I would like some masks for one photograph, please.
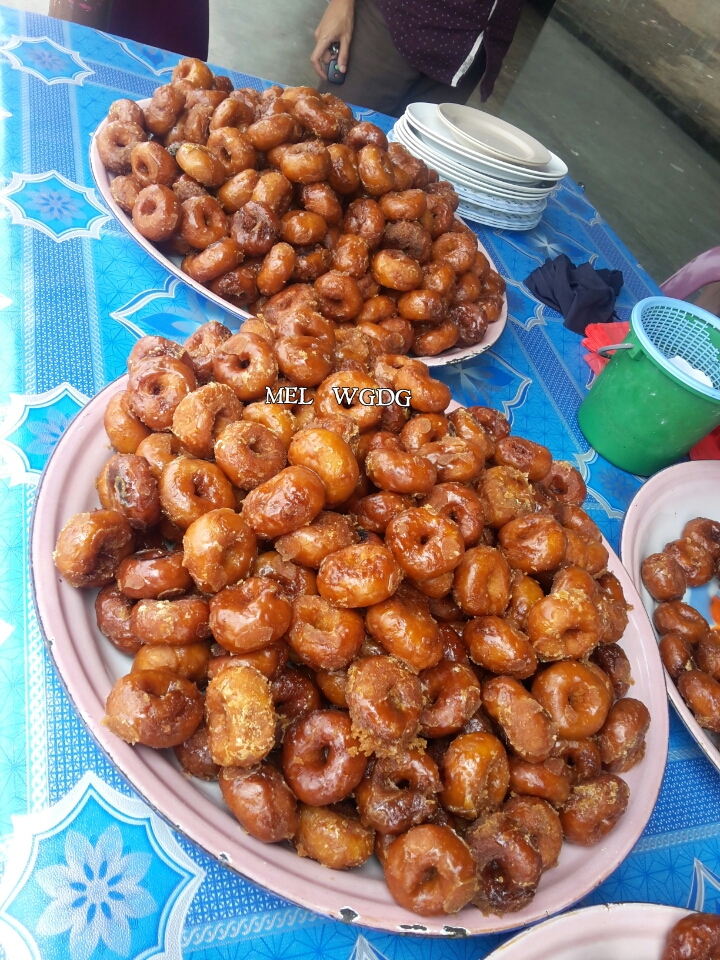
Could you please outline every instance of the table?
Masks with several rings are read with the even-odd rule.
[[[93,185],[88,164],[89,138],[116,97],[143,98],[168,77],[177,56],[59,21],[0,7],[0,504],[0,960],[181,957],[208,960],[238,960],[248,956],[370,960],[374,958],[483,958],[503,937],[442,940],[390,936],[356,928],[304,911],[245,881],[197,849],[157,817],[107,761],[79,721],[49,661],[34,613],[28,568],[28,531],[36,484],[44,464],[71,417],[106,384],[124,371],[127,354],[139,335],[157,333],[182,339],[208,318],[227,319],[148,257],[110,216]],[[588,481],[590,513],[616,549],[625,508],[641,482],[598,457],[577,430],[576,411],[591,378],[578,337],[564,328],[561,317],[531,297],[521,280],[547,257],[564,252],[574,260],[621,269],[626,277],[617,312],[626,320],[635,301],[658,292],[656,286],[569,179],[550,201],[539,227],[526,234],[477,229],[508,283],[509,323],[494,351],[440,373],[461,403],[485,403],[505,410],[518,433],[548,445],[555,456],[575,462]],[[651,901],[720,911],[720,780],[673,715],[669,761],[658,805],[633,854],[584,902]],[[231,72],[235,86],[267,87],[267,81]],[[359,110],[387,130],[391,119]]]

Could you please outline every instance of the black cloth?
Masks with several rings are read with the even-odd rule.
[[[525,282],[531,293],[545,304],[563,315],[565,319],[564,327],[583,335],[588,324],[609,322],[613,318],[616,299],[623,285],[624,279],[621,271],[605,269],[595,270],[590,263],[583,263],[576,267],[566,255],[562,254],[553,260],[547,259],[544,265],[532,272]]]

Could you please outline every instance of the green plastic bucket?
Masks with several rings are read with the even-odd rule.
[[[579,426],[589,443],[609,462],[631,473],[648,476],[674,463],[720,423],[720,319],[691,304],[669,298],[653,297],[639,302],[632,311],[630,331],[621,345],[604,349],[616,351],[595,382],[578,410]],[[678,356],[711,379],[712,387],[708,386],[670,361]]]

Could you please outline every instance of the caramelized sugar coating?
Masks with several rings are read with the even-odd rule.
[[[260,423],[246,420],[240,420],[225,425],[215,440],[214,453],[217,462],[232,483],[244,490],[250,490],[269,480],[286,465],[286,451],[283,442],[271,428]]]
[[[360,742],[362,751],[368,755],[374,751],[379,756],[391,755],[399,750],[412,746],[418,732],[423,705],[422,689],[418,678],[403,664],[389,656],[371,656],[355,660],[349,669],[346,696],[354,733]]]
[[[131,616],[131,630],[143,643],[160,644],[183,645],[205,639],[210,635],[208,602],[199,597],[182,597],[172,600],[140,600],[133,608]]]
[[[482,699],[483,707],[492,720],[496,722],[516,755],[522,759],[531,762],[543,762],[550,754],[558,735],[558,727],[552,716],[535,697],[517,680],[511,677],[500,676],[484,681],[482,688]]]
[[[591,655],[592,662],[602,669],[609,678],[613,687],[613,692],[616,700],[625,696],[633,682],[630,663],[623,649],[615,642],[598,646]]]
[[[134,599],[171,599],[184,593],[191,588],[193,581],[183,563],[184,553],[178,550],[168,551],[160,549],[147,549],[134,554],[122,561],[116,574],[119,589],[127,597]]]
[[[288,630],[292,617],[292,605],[277,582],[266,577],[249,577],[241,583],[224,588],[209,601],[210,628],[215,639],[229,651],[242,654],[253,652],[279,640]]]
[[[431,824],[422,824],[411,829],[396,840],[386,849],[384,866],[386,882],[394,899],[403,907],[421,915],[427,916],[456,913],[472,899],[477,888],[475,860],[468,846],[450,827]]]
[[[589,846],[599,842],[612,830],[627,809],[630,791],[625,781],[613,774],[603,773],[595,778],[575,785],[572,789],[570,797],[560,812],[560,817],[565,839],[578,845]]]
[[[565,661],[550,666],[536,676],[532,685],[532,693],[555,721],[560,737],[566,740],[577,740],[592,736],[599,732],[605,723],[613,701],[613,689],[608,677],[594,664],[575,661]]]
[[[252,836],[266,843],[272,843],[293,839],[299,824],[296,798],[279,770],[264,760],[256,767],[247,768],[228,766],[220,768],[219,782],[223,798],[244,829]]]
[[[691,669],[681,674],[677,682],[678,689],[693,713],[698,724],[702,727],[720,733],[720,682],[702,671]]]
[[[520,910],[530,902],[538,885],[543,867],[542,858],[530,835],[508,813],[498,812],[474,824],[465,836],[477,865],[478,890],[472,902],[484,915],[503,914]]]
[[[438,808],[437,795],[442,788],[436,764],[429,755],[418,750],[402,751],[394,756],[377,759],[355,790],[355,795],[361,822],[381,833],[397,835],[434,817]]]
[[[464,554],[464,542],[459,527],[451,520],[427,507],[408,509],[391,520],[385,532],[385,539],[397,561],[408,575],[416,580],[430,579],[452,571],[460,564]]]
[[[160,502],[164,512],[172,522],[183,530],[187,530],[193,522],[210,511],[223,508],[235,508],[236,502],[231,483],[218,465],[193,458],[177,458],[171,460],[162,471],[159,483]]]
[[[543,872],[557,865],[562,846],[563,837],[561,824],[558,815],[551,805],[538,797],[516,796],[507,801],[503,808],[503,812],[516,822],[538,850],[541,857]]]
[[[482,697],[480,684],[474,672],[470,666],[448,659],[443,659],[436,665],[420,672],[420,680],[425,704],[420,720],[420,733],[426,737],[437,738],[459,733],[480,705]]]
[[[334,432],[323,427],[311,427],[295,434],[288,449],[288,459],[291,464],[305,467],[313,471],[320,477],[325,489],[325,501],[328,506],[335,506],[347,500],[355,489],[359,476],[359,468],[351,447],[343,437]]]
[[[687,915],[675,925],[668,935],[661,960],[716,960],[720,955],[720,917],[714,914],[704,913]]]
[[[114,734],[130,744],[140,743],[158,749],[176,746],[189,738],[201,722],[203,714],[203,699],[195,684],[164,669],[134,672],[118,680],[108,696],[104,724]]]
[[[714,577],[714,563],[712,553],[701,543],[696,539],[679,539],[667,544],[663,552],[673,558],[682,568],[688,587],[702,586]]]
[[[499,809],[507,793],[509,782],[509,768],[507,754],[501,742],[490,733],[480,731],[461,734],[451,742],[443,757],[440,765],[443,787],[440,800],[446,810],[464,819],[472,820]]]
[[[130,524],[122,513],[113,509],[104,509],[75,515],[65,524],[58,537],[53,557],[54,562],[60,574],[72,587],[99,587],[111,583],[122,560],[133,552],[133,536]]]
[[[360,752],[358,742],[353,734],[350,716],[346,712],[337,710],[316,710],[298,718],[286,729],[282,750],[282,766],[285,777],[296,797],[302,802],[316,807],[332,804],[344,799],[356,788],[362,779],[367,765],[367,758]]]
[[[551,517],[540,515],[534,515],[516,518],[503,525],[499,531],[499,541],[505,556],[511,566],[531,575],[556,569],[565,557],[567,541],[566,533],[558,522]]]
[[[529,678],[535,674],[538,664],[537,657],[528,637],[507,620],[497,616],[484,616],[471,620],[467,623],[463,632],[463,640],[474,663],[495,674],[513,677],[520,680]]]
[[[121,592],[118,586],[114,583],[110,583],[99,591],[95,601],[96,620],[99,629],[117,649],[126,654],[134,655],[140,648],[143,642],[132,632],[131,621],[131,615],[134,601]]]
[[[623,698],[613,705],[599,734],[598,739],[604,769],[612,773],[621,773],[630,770],[642,760],[645,754],[645,737],[650,724],[650,714],[644,704],[632,698]]]
[[[184,449],[194,457],[207,460],[212,457],[216,438],[227,424],[241,419],[243,407],[233,392],[226,384],[212,382],[201,386],[182,400],[176,408],[173,416],[172,431]]]
[[[387,599],[395,592],[402,578],[402,570],[388,549],[380,545],[366,543],[346,547],[325,558],[319,566],[317,584],[320,595],[340,607],[351,608],[367,607]]]
[[[526,474],[531,482],[542,480],[550,471],[552,464],[552,455],[546,447],[520,437],[507,436],[498,440],[495,446],[494,459],[496,464],[500,466],[510,466]]]
[[[682,538],[687,539],[700,545],[710,553],[714,561],[720,560],[720,522],[705,518],[695,518],[686,524],[682,532]]]
[[[455,572],[453,595],[463,612],[468,616],[500,616],[506,609],[510,600],[511,582],[510,569],[504,557],[497,549],[481,545],[466,551]]]
[[[104,508],[122,513],[133,528],[142,532],[158,524],[160,519],[160,502],[157,482],[147,461],[142,457],[130,454],[117,454],[107,461],[96,482],[99,499]]]
[[[694,659],[695,651],[691,642],[683,635],[673,630],[662,636],[659,645],[660,655],[666,670],[676,682],[683,672],[697,668]]]
[[[207,679],[210,650],[208,642],[197,642],[186,645],[148,644],[142,646],[135,655],[131,669],[131,673],[144,670],[166,669],[175,674],[198,684]]]
[[[208,732],[205,724],[202,720],[200,724],[189,738],[172,748],[185,773],[206,781],[216,781],[222,768],[212,760],[208,742]]]
[[[363,826],[352,809],[341,806],[336,808],[327,806],[317,807],[301,804],[299,808],[299,824],[294,837],[294,841],[298,855],[309,857],[332,869],[343,870],[360,866],[373,854],[375,831],[370,828]]]
[[[479,481],[477,489],[483,508],[486,523],[497,531],[510,521],[533,512],[534,506],[532,490],[524,474],[512,467],[506,466],[494,466],[485,471]]]
[[[207,594],[216,594],[226,586],[236,583],[247,576],[257,552],[257,541],[254,531],[243,518],[228,507],[210,511],[197,519],[188,527],[183,538],[184,566],[201,592]]]
[[[568,800],[573,782],[572,770],[563,758],[552,756],[541,762],[529,762],[511,755],[509,759],[510,781],[510,791],[519,796],[528,796],[540,798],[556,807],[560,807]],[[600,763],[596,772],[600,773]]]
[[[242,663],[235,663],[226,667],[208,684],[205,700],[205,710],[210,751],[214,762],[224,767],[251,767],[263,759],[273,747],[275,739],[275,713],[268,680],[257,669]]]
[[[307,467],[298,465],[285,468],[270,479],[251,490],[243,502],[243,516],[260,538],[269,539],[287,534],[309,523],[318,515],[325,505],[325,487],[319,476]]]
[[[104,415],[104,424],[106,432],[111,443],[118,453],[129,454],[135,454],[140,443],[152,434],[150,429],[144,425],[131,408],[129,395],[127,391],[122,391],[112,397],[107,406]]]
[[[299,596],[293,603],[292,621],[287,638],[289,645],[300,660],[315,670],[337,670],[347,667],[360,649],[365,636],[363,618],[352,610],[340,609],[319,596]]]
[[[581,591],[564,591],[548,597],[534,605],[528,616],[527,629],[530,640],[539,658],[543,660],[556,660],[580,658],[591,651],[599,641],[602,630],[602,621],[597,608]]]
[[[694,645],[708,630],[708,624],[704,617],[692,607],[679,600],[666,602],[660,603],[653,613],[653,622],[658,632],[663,635],[671,631],[678,633]]]

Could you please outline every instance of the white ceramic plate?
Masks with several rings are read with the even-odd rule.
[[[633,499],[627,511],[622,529],[621,550],[622,559],[639,592],[645,609],[651,619],[657,604],[643,585],[640,571],[643,560],[649,555],[661,551],[667,543],[680,537],[685,524],[696,517],[706,517],[720,522],[720,460],[683,462],[657,473],[642,486]],[[720,736],[699,726],[669,675],[665,673],[668,695],[683,722],[715,768],[720,772]],[[693,594],[698,594],[701,601],[707,597],[707,588],[716,589],[718,585],[716,579],[707,587],[687,591],[684,600],[694,606],[699,605]]]
[[[592,907],[570,912],[546,921],[520,934],[489,955],[485,960],[661,960],[666,938],[674,925],[691,911],[681,908],[645,903],[620,903]]]
[[[466,188],[459,184],[455,184],[455,189],[461,199],[471,205],[485,206],[491,209],[495,209],[505,212],[510,212],[532,214],[541,213],[547,205],[547,198],[510,199]]]
[[[568,171],[566,164],[552,152],[550,162],[542,167],[526,169],[499,159],[481,156],[475,151],[462,146],[451,138],[447,129],[438,116],[435,104],[414,103],[407,106],[405,116],[410,124],[428,138],[437,149],[459,162],[496,177],[517,182],[534,182],[551,180],[555,181],[565,176]]]
[[[97,136],[107,124],[107,117],[100,125],[93,136],[90,147],[90,164],[92,175],[105,203],[123,227],[146,252],[151,257],[180,279],[202,297],[212,302],[225,312],[243,321],[249,317],[249,313],[231,304],[194,280],[179,268],[183,257],[178,256],[171,258],[159,250],[155,245],[140,234],[135,227],[131,217],[118,206],[110,191],[110,185],[115,176],[104,168],[97,147]],[[150,98],[137,101],[139,105],[144,108],[150,103]]]
[[[140,746],[133,747],[113,736],[102,723],[105,701],[115,679],[128,672],[131,660],[118,653],[97,629],[94,610],[95,590],[77,591],[60,579],[51,558],[59,531],[73,514],[99,506],[93,482],[110,453],[102,419],[109,398],[126,387],[125,377],[108,386],[78,414],[59,441],[39,482],[31,532],[31,576],[40,625],[52,658],[73,703],[97,742],[145,800],[174,826],[210,854],[234,870],[307,909],[393,933],[415,932],[439,935],[480,934],[512,929],[537,921],[573,904],[604,880],[632,850],[652,812],[662,780],[667,751],[668,717],[660,662],[652,631],[629,577],[615,555],[610,553],[609,569],[619,577],[629,603],[634,606],[623,643],[636,682],[632,692],[647,705],[652,717],[645,760],[625,776],[632,792],[627,813],[604,842],[591,848],[564,846],[559,865],[543,878],[534,901],[523,911],[502,917],[485,917],[471,906],[452,917],[421,917],[403,910],[393,901],[383,881],[380,866],[374,859],[358,870],[346,872],[331,871],[281,845],[265,845],[245,834],[220,798],[217,786],[186,777],[180,770],[171,751],[156,751]]]
[[[532,168],[546,166],[552,160],[550,151],[537,140],[522,130],[495,116],[462,104],[446,103],[437,105],[437,114],[456,141],[472,150],[521,166]]]
[[[485,173],[473,169],[468,165],[452,158],[436,149],[434,145],[422,139],[410,125],[405,116],[396,121],[393,135],[411,151],[448,179],[458,181],[469,188],[483,189],[500,196],[515,198],[536,198],[545,197],[557,186],[557,181],[536,181],[537,186],[524,182],[513,182],[498,178],[493,172]]]
[[[537,226],[541,219],[541,214],[531,218],[515,216],[504,217],[496,212],[481,208],[472,208],[466,205],[460,204],[457,211],[463,219],[489,227],[511,231],[520,232],[530,230]]]

